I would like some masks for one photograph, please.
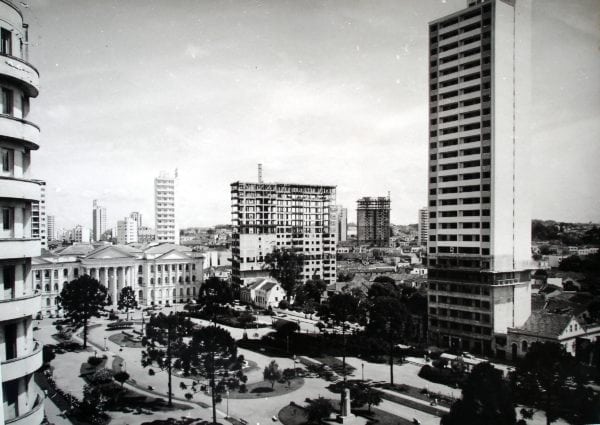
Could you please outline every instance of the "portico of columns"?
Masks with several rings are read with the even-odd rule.
[[[98,267],[86,266],[85,273],[87,273],[93,278],[99,281],[104,286],[107,288],[107,292],[111,299],[112,305],[116,307],[121,290],[126,286],[133,286],[133,266],[128,266],[108,265]]]

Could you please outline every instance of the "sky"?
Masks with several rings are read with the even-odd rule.
[[[349,208],[349,221],[355,221],[355,201],[362,196],[384,196],[391,192],[393,224],[416,223],[418,209],[426,204],[427,178],[427,22],[464,8],[467,0],[274,0],[270,1],[186,0],[27,0],[24,16],[30,26],[30,59],[42,75],[40,96],[32,102],[30,119],[42,127],[41,149],[33,154],[33,175],[47,181],[47,212],[56,216],[58,229],[80,224],[91,227],[92,203],[95,198],[107,208],[109,227],[133,210],[141,212],[147,225],[153,226],[153,179],[162,170],[178,170],[178,226],[210,226],[231,221],[230,182],[257,180],[257,164],[262,162],[264,181],[337,185],[337,202]],[[532,115],[530,192],[533,202],[532,217],[577,222],[600,221],[600,2],[596,0],[534,0],[532,19]]]

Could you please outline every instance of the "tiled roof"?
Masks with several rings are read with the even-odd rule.
[[[545,312],[532,312],[532,314],[520,329],[541,336],[552,337],[554,338],[559,336],[564,330],[571,320],[573,316],[569,314],[556,314]]]

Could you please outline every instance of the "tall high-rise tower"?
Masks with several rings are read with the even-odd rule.
[[[232,238],[232,277],[242,283],[247,283],[252,278],[268,276],[269,272],[265,268],[264,257],[275,249],[292,250],[305,256],[302,274],[303,283],[316,276],[329,284],[336,282],[336,238],[335,227],[330,226],[331,210],[335,204],[336,190],[335,186],[275,183],[257,183],[233,182],[231,188],[233,233]]]
[[[104,233],[107,229],[106,224],[106,208],[100,205],[96,199],[93,202],[92,239],[94,241],[100,241]]]
[[[467,8],[430,23],[429,112],[430,127],[429,144],[429,231],[428,250],[429,302],[429,335],[431,342],[443,346],[452,346],[460,349],[502,355],[506,352],[506,328],[522,325],[530,314],[530,215],[527,194],[528,135],[530,92],[530,2],[526,0],[469,0]]]
[[[331,213],[330,224],[332,227],[332,233],[336,233],[336,242],[342,242],[347,240],[347,208],[345,208],[341,205],[336,205],[331,208]]]
[[[377,246],[388,246],[391,231],[390,226],[390,198],[389,197],[363,197],[357,201],[357,238],[359,243]]]
[[[33,339],[33,322],[41,306],[41,295],[34,289],[32,275],[32,257],[40,256],[40,238],[32,234],[32,204],[41,200],[40,182],[31,178],[31,152],[39,148],[39,127],[28,120],[30,99],[39,96],[39,73],[27,60],[28,28],[19,9],[12,2],[1,0],[0,6],[0,84],[1,95],[0,136],[0,289],[0,380],[2,384],[0,388],[0,423],[17,423],[40,424],[44,418],[44,394],[34,382],[34,372],[42,366],[42,345]]]
[[[155,213],[156,241],[161,242],[166,242],[179,244],[179,231],[177,226],[176,217],[175,186],[177,175],[177,170],[174,175],[163,172],[155,179]]]
[[[429,223],[429,215],[427,207],[426,207],[419,210],[418,221],[418,241],[419,245],[423,246],[427,246],[428,235]]]

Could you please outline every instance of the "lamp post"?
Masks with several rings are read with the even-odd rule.
[[[226,391],[227,399],[226,415],[226,419],[229,418],[229,390]]]
[[[364,362],[362,362],[361,365],[362,369],[361,373],[362,381],[364,381]]]
[[[107,337],[104,337],[104,351],[107,351]]]

